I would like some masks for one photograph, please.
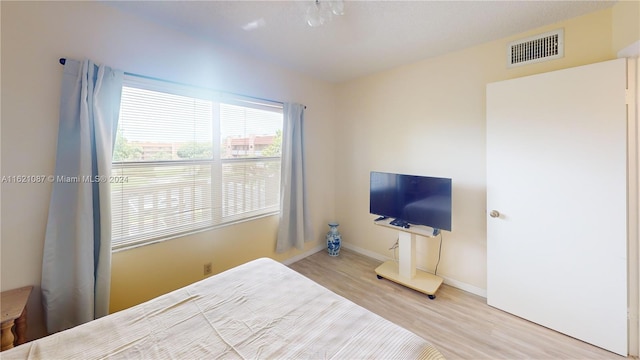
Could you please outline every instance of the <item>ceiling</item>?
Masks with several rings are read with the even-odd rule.
[[[344,6],[345,16],[334,16],[330,23],[314,28],[307,25],[305,18],[306,6],[314,0],[292,1],[107,1],[108,5],[165,25],[266,61],[330,82],[339,82],[505,37],[535,28],[613,6],[614,1],[376,1],[347,1]]]

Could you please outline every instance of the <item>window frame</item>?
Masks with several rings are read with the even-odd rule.
[[[132,87],[146,90],[196,98],[212,102],[212,157],[208,159],[133,161],[112,161],[112,172],[129,168],[152,168],[168,166],[194,166],[200,164],[210,166],[210,190],[211,214],[209,219],[179,226],[176,231],[170,231],[160,229],[150,233],[125,236],[116,239],[112,232],[112,252],[160,242],[202,232],[279,214],[280,210],[280,183],[282,175],[281,166],[282,156],[248,157],[227,159],[223,159],[221,155],[221,147],[223,143],[221,133],[220,104],[227,104],[279,113],[284,117],[283,104],[280,102],[223,92],[147,77],[125,74],[123,87]],[[236,214],[225,215],[223,207],[225,194],[223,187],[223,170],[225,165],[244,162],[257,164],[272,162],[278,162],[278,195],[276,204],[262,209],[256,209]],[[284,119],[279,131],[283,131]],[[111,197],[114,192],[112,183]],[[112,208],[111,215],[115,213]]]

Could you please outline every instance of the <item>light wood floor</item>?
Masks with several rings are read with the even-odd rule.
[[[324,250],[289,265],[295,270],[338,294],[419,335],[434,344],[447,359],[621,359],[625,358],[488,306],[485,298],[445,285],[440,288],[434,301],[425,295],[384,279],[378,281],[374,269],[382,262],[342,248],[339,257],[330,257]]]

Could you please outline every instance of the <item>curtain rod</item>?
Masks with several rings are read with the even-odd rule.
[[[153,77],[137,74],[132,73],[124,72],[125,75],[143,78],[147,79],[160,81],[186,86],[194,86],[182,83],[170,81]],[[280,101],[275,101],[273,100],[256,97],[232,93],[228,93],[230,94],[258,100],[273,102],[284,105],[284,103]],[[60,58],[59,63],[64,66],[66,62],[66,58]],[[306,105],[303,105],[304,109],[308,109]],[[203,89],[212,90],[207,88]]]

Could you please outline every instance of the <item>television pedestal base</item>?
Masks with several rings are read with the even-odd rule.
[[[430,237],[433,232],[431,228],[423,229],[428,227],[418,226],[413,226],[407,229],[403,229],[399,231],[398,247],[399,251],[399,260],[397,264],[395,261],[387,261],[375,269],[378,278],[384,278],[403,285],[420,292],[427,294],[430,299],[434,299],[436,293],[443,281],[441,277],[416,269],[415,262],[415,244],[417,235]],[[398,229],[394,225],[389,225],[388,221],[379,221],[375,224],[383,226]]]
[[[435,298],[435,293],[439,288],[443,281],[443,279],[435,275],[418,270],[416,270],[416,274],[411,278],[404,277],[399,274],[398,265],[393,261],[387,261],[374,270],[378,276],[395,282],[403,285],[417,291],[427,294],[431,299]]]

